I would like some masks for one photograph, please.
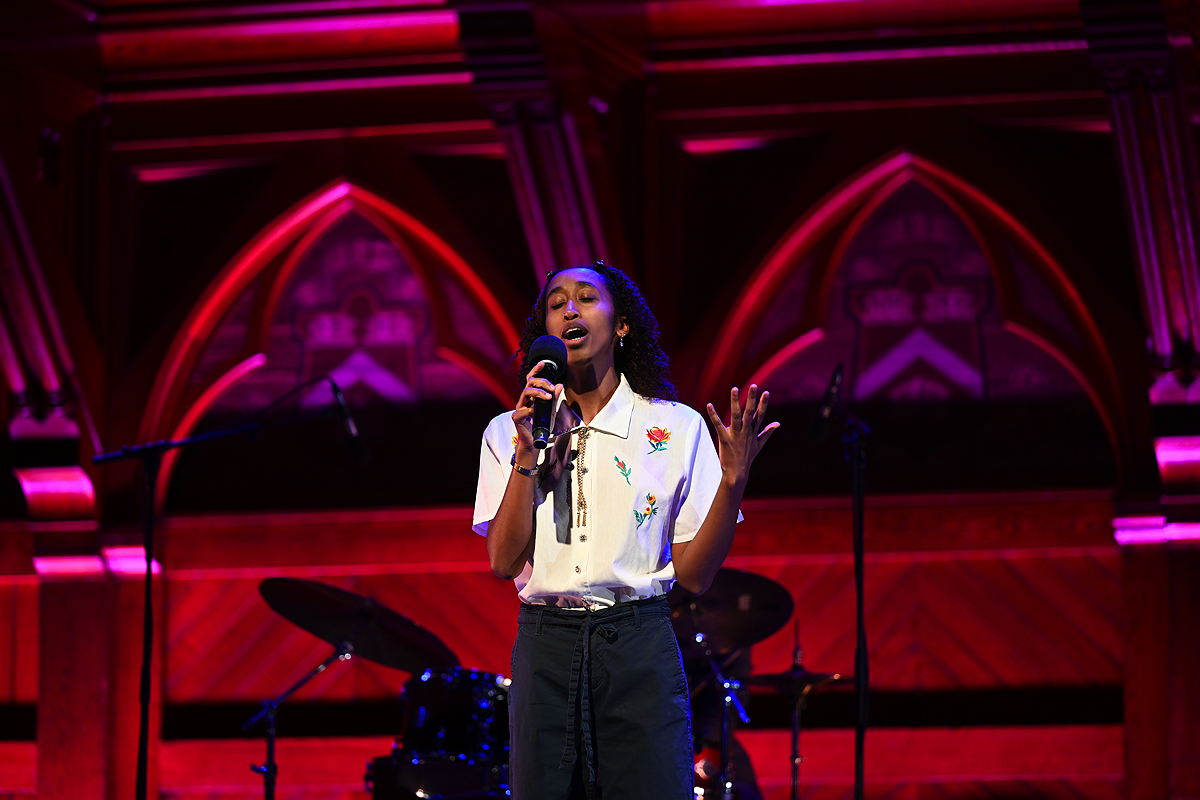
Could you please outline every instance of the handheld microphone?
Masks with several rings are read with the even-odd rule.
[[[843,366],[840,362],[834,370],[817,415],[810,429],[810,437],[814,443],[820,444],[827,438],[831,425],[831,418],[840,406],[840,390],[843,378]]]
[[[567,352],[565,344],[560,338],[552,335],[543,335],[534,341],[530,348],[528,360],[532,367],[544,362],[546,366],[537,375],[553,384],[560,384],[566,375],[567,359]],[[544,449],[549,446],[553,413],[553,400],[534,399],[532,421],[534,444],[536,449]]]
[[[360,464],[365,465],[370,462],[371,456],[369,448],[356,425],[344,396],[337,384],[330,377],[329,383],[347,432],[350,438],[351,454],[355,461]]]

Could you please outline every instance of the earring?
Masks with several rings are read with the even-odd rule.
[[[622,337],[619,337],[619,346],[622,347],[624,346],[624,336],[620,336]]]

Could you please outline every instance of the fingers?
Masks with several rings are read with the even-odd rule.
[[[534,400],[538,399],[549,400],[553,400],[554,396],[552,393],[537,387],[527,387],[519,397],[515,408],[519,410],[532,407]]]
[[[762,432],[758,434],[757,438],[759,449],[761,449],[780,426],[780,422],[773,422],[764,428]]]
[[[755,415],[757,427],[761,428],[765,419],[770,397],[769,391],[764,390],[761,394],[759,398]]]
[[[751,431],[764,443],[779,426],[778,421],[763,428],[771,394],[767,390],[760,391],[756,383],[748,386],[745,407],[740,402],[740,390],[736,387],[732,387],[730,393],[730,425],[726,426],[711,402],[706,405],[706,411],[712,424],[720,431],[738,432],[744,429]]]
[[[758,394],[758,388],[756,384],[751,384],[748,393],[747,401],[741,415],[742,417],[742,426],[749,428],[754,429],[757,416]]]
[[[713,404],[711,402],[706,405],[706,411],[711,422],[718,434],[725,429],[725,427]]]
[[[554,384],[543,378],[535,377],[546,364],[540,361],[529,373],[526,380],[526,387],[522,392],[518,400],[517,409],[531,405],[535,399],[554,400],[561,391],[560,387],[557,391]]]

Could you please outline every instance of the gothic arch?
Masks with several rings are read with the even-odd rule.
[[[898,191],[915,183],[932,192],[962,220],[981,250],[994,283],[1003,328],[1035,345],[1069,371],[1091,400],[1105,426],[1120,471],[1125,413],[1113,360],[1094,317],[1056,259],[1010,212],[961,177],[913,153],[899,152],[870,165],[833,190],[790,228],[762,261],[733,304],[700,377],[698,398],[715,398],[718,388],[750,381],[767,384],[776,371],[821,341],[827,333],[822,329],[836,276],[843,267],[848,246],[877,209]],[[796,324],[765,347],[751,352],[748,346],[760,327],[764,313],[793,274],[808,269],[807,292]],[[1034,270],[1070,319],[1072,336],[1051,327],[1025,310],[1013,266],[1014,253]]]
[[[350,215],[358,215],[379,230],[400,252],[416,276],[429,303],[437,355],[468,372],[504,404],[509,404],[509,381],[500,366],[461,340],[453,323],[447,285],[452,285],[474,308],[496,342],[509,353],[517,349],[519,340],[516,330],[483,280],[449,244],[412,216],[380,196],[341,179],[313,193],[276,218],[241,249],[203,293],[175,337],[156,376],[140,429],[140,440],[186,437],[212,407],[234,386],[267,364],[266,347],[271,320],[284,288],[306,256],[336,225]],[[237,351],[226,357],[218,375],[198,385],[191,379],[201,353],[234,303],[248,291],[254,291],[248,334]],[[164,498],[179,451],[172,451],[165,460],[159,480],[159,499]]]

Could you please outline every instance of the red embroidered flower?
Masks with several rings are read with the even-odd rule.
[[[670,439],[671,433],[668,429],[656,426],[646,430],[646,437],[652,448],[651,452],[666,450],[666,444]]]

